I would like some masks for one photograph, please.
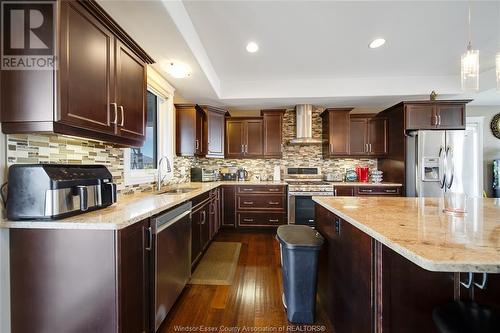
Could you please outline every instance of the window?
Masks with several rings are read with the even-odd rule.
[[[138,148],[131,148],[130,155],[130,170],[145,169],[156,169],[158,157],[157,158],[158,146],[158,141],[157,134],[158,130],[157,121],[158,119],[160,98],[152,92],[148,90],[147,95],[147,112],[146,135],[145,141],[142,147]]]
[[[124,148],[124,186],[130,185],[155,182],[156,178],[158,160],[163,156],[167,156],[173,165],[175,128],[174,127],[174,107],[173,103],[174,89],[171,85],[153,69],[148,67],[147,115],[146,134],[145,142],[141,148]],[[165,167],[164,174],[168,180],[173,177],[173,170],[168,174]]]

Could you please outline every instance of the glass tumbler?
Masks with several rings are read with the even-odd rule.
[[[467,203],[467,197],[465,193],[455,192],[444,192],[444,212],[449,214],[458,215],[462,215],[466,213]]]

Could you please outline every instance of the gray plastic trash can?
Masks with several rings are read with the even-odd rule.
[[[301,323],[310,324],[314,322],[316,297],[317,265],[318,253],[323,243],[323,237],[316,231],[310,227],[303,225],[285,225],[279,227],[277,231],[277,236],[280,243],[284,292],[283,299],[284,305],[287,311],[288,320],[293,323]]]

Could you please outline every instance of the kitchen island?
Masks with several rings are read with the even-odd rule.
[[[334,325],[337,333],[348,332],[436,332],[432,319],[432,311],[435,306],[456,300],[472,300],[495,307],[500,308],[500,243],[500,201],[493,199],[469,199],[465,217],[454,217],[443,213],[443,200],[434,198],[356,197],[313,197],[316,203],[317,229],[325,238],[325,245],[320,253],[318,291],[321,303]]]

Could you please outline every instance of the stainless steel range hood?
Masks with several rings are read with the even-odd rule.
[[[295,109],[296,111],[296,138],[289,141],[292,144],[321,144],[322,140],[319,138],[313,138],[312,133],[312,116],[313,106],[309,104],[304,104],[300,105],[296,105]]]

